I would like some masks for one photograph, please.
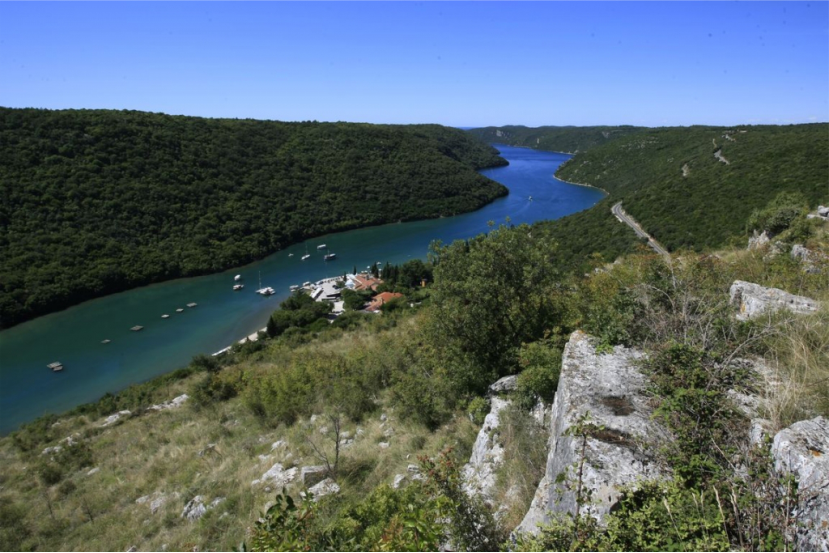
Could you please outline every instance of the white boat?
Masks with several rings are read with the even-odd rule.
[[[255,292],[258,294],[265,296],[269,296],[274,294],[275,290],[271,287],[262,287],[261,282],[261,270],[259,273],[259,286],[260,288]]]
[[[170,315],[168,314],[164,314],[160,317],[163,319],[166,319],[170,317]]]
[[[288,256],[289,257],[293,257],[294,254],[293,253],[289,253]]]
[[[242,284],[236,284],[232,287],[234,291],[238,291],[244,288],[244,285]]]
[[[299,285],[291,285],[290,287],[290,291],[293,292],[297,291],[299,289]]]
[[[61,362],[54,362],[47,365],[48,368],[55,372],[59,372],[59,371],[63,370],[63,366]]]
[[[311,257],[310,254],[306,254],[300,258],[304,261],[305,259],[306,261],[306,259]]]
[[[236,275],[234,278],[235,283],[236,282],[239,282],[241,279],[242,278],[241,275]]]
[[[327,261],[334,259],[336,257],[336,253],[329,253],[324,256],[324,260]]]
[[[325,244],[320,244],[322,245],[318,245],[317,248],[319,250],[326,249],[327,247],[327,245]]]
[[[302,286],[307,287],[311,285],[311,282],[309,281],[307,281],[302,284],[304,285]]]

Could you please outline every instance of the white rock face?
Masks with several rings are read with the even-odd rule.
[[[119,421],[123,417],[131,416],[131,412],[127,410],[124,410],[107,417],[101,425],[101,427],[107,427],[112,425]]]
[[[468,495],[477,495],[487,502],[491,503],[496,481],[496,471],[503,462],[504,451],[498,431],[500,423],[499,414],[511,402],[497,397],[491,397],[491,411],[486,417],[476,439],[469,462],[463,467],[464,489]]]
[[[776,471],[786,474],[793,474],[798,482],[798,493],[800,500],[797,511],[798,526],[796,539],[798,551],[829,551],[829,419],[821,416],[814,419],[800,421],[781,431],[774,437],[772,452]]]
[[[166,402],[160,403],[162,404],[153,405],[147,408],[148,411],[160,411],[177,408],[181,407],[189,398],[188,394],[183,394],[175,398]]]
[[[797,296],[776,288],[767,288],[753,283],[737,280],[732,285],[730,289],[730,304],[739,306],[739,312],[736,317],[740,320],[747,320],[761,315],[765,313],[783,309],[800,314],[810,314],[818,310],[820,304],[812,299],[801,296]]]
[[[634,364],[644,356],[641,352],[619,346],[615,347],[612,353],[598,354],[590,338],[582,332],[574,332],[564,350],[559,385],[552,409],[550,428],[550,445],[545,476],[541,482],[528,512],[516,532],[535,532],[538,523],[549,521],[548,513],[574,513],[576,509],[576,494],[566,482],[556,482],[561,473],[574,475],[581,457],[582,438],[565,434],[589,410],[591,424],[603,426],[603,430],[590,431],[586,440],[583,473],[583,487],[591,494],[593,503],[582,507],[582,514],[588,513],[601,521],[620,498],[620,488],[638,481],[664,478],[668,476],[655,463],[650,455],[669,436],[663,428],[651,420],[652,410],[644,393],[645,378]]]
[[[820,217],[829,218],[829,206],[819,206],[817,212],[817,213]]]
[[[252,481],[251,485],[255,486],[259,484],[268,484],[280,488],[294,481],[299,470],[295,467],[285,470],[283,465],[280,463],[276,463],[259,479]]]

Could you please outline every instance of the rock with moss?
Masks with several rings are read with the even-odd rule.
[[[534,533],[538,524],[547,522],[556,514],[574,514],[579,507],[581,514],[589,514],[601,522],[619,500],[624,487],[643,481],[668,478],[667,470],[655,463],[654,452],[669,439],[667,431],[652,419],[653,408],[645,392],[646,380],[637,365],[645,354],[619,345],[604,353],[597,352],[597,340],[578,330],[573,333],[563,352],[561,374],[553,405],[550,426],[550,443],[545,476],[539,486],[530,508],[516,531]],[[579,471],[581,474],[581,496],[577,495]]]

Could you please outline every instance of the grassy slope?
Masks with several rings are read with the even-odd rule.
[[[26,454],[20,452],[9,437],[0,439],[0,461],[3,465],[0,493],[0,520],[9,521],[8,533],[0,529],[0,548],[7,550],[125,550],[134,545],[143,550],[228,550],[239,547],[247,528],[280,490],[253,483],[277,462],[290,466],[320,465],[309,440],[332,452],[320,430],[327,424],[323,417],[312,424],[307,417],[290,426],[270,427],[252,414],[240,397],[199,409],[191,405],[156,413],[133,408],[134,417],[109,428],[101,428],[102,419],[85,415],[68,415],[47,432],[54,437]],[[432,455],[451,445],[461,458],[468,457],[477,430],[466,417],[460,416],[433,433],[421,426],[400,421],[387,408],[387,397],[381,394],[375,411],[360,422],[347,422],[343,428],[353,436],[362,429],[353,446],[342,450],[338,482],[347,496],[361,497],[380,484],[391,484],[395,474],[405,474],[418,455]],[[391,330],[360,330],[344,335],[332,334],[292,349],[273,341],[263,350],[222,370],[236,378],[249,378],[269,374],[285,363],[384,356],[390,344],[400,343],[418,321],[410,317]],[[43,448],[71,435],[81,436],[91,451],[91,461],[83,467],[68,467],[60,483],[49,486],[38,476]],[[190,389],[207,375],[198,373],[160,387],[142,400],[144,406],[171,398]],[[180,517],[185,504],[198,494],[208,503],[222,496],[225,500],[195,523]],[[158,493],[168,495],[168,501],[154,514],[148,502],[137,504],[136,499]],[[298,477],[286,490],[294,495],[303,489]],[[281,439],[288,443],[287,447],[271,452],[271,444]],[[388,412],[390,418],[381,426],[380,414]],[[379,448],[378,442],[390,442],[388,449]],[[87,475],[93,467],[100,469],[95,474]],[[392,436],[383,435],[392,426]]]
[[[256,260],[298,241],[329,232],[396,221],[435,217],[473,210],[508,192],[503,186],[478,174],[475,169],[507,163],[495,151],[458,130],[432,125],[396,126],[335,123],[288,123],[248,120],[207,119],[138,112],[91,110],[56,111],[0,108],[0,258],[0,328],[95,297],[149,283],[217,271]]]

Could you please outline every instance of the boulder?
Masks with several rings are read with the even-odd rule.
[[[397,489],[401,488],[406,481],[407,479],[406,475],[402,474],[397,474],[394,478],[392,485],[392,489]]]
[[[489,390],[490,394],[504,394],[515,390],[517,386],[517,375],[511,375],[502,378],[489,386]]]
[[[492,495],[495,489],[497,469],[503,464],[504,450],[498,431],[500,422],[499,413],[511,403],[509,401],[496,397],[491,397],[491,411],[486,417],[475,441],[469,462],[463,467],[462,472],[464,480],[464,491],[470,496],[477,495],[487,502],[491,503],[493,499]]]
[[[770,237],[765,229],[762,233],[758,233],[755,229],[752,236],[749,239],[748,243],[747,250],[751,251],[766,247],[770,244]]]
[[[753,283],[737,280],[732,285],[730,289],[730,304],[739,306],[739,312],[736,317],[740,320],[747,320],[771,312],[783,309],[799,314],[810,314],[818,310],[819,306],[818,302],[810,298],[794,295],[779,289],[764,287]]]
[[[597,353],[593,339],[578,330],[572,334],[563,352],[561,374],[550,417],[550,438],[546,471],[533,500],[530,509],[516,531],[534,533],[539,523],[547,522],[551,514],[574,514],[578,503],[573,487],[568,484],[581,461],[581,451],[584,444],[584,458],[582,479],[584,492],[591,497],[591,503],[581,506],[581,513],[591,515],[601,523],[621,497],[622,487],[646,480],[663,479],[670,476],[655,461],[652,455],[669,438],[666,430],[651,419],[652,408],[645,392],[646,380],[636,365],[645,355],[637,350],[617,346],[609,353]],[[583,424],[585,437],[573,426]],[[565,482],[558,477],[563,474]]]
[[[330,478],[326,478],[307,490],[312,494],[313,501],[318,501],[319,499],[328,495],[340,493],[340,486]]]
[[[182,406],[189,398],[188,394],[183,394],[173,399],[163,403],[151,406],[146,409],[149,411],[159,411],[177,408]]]
[[[829,206],[824,206],[820,205],[817,210],[817,213],[820,217],[829,218]]]
[[[103,427],[107,427],[112,425],[116,423],[123,417],[127,417],[131,415],[131,412],[128,410],[124,410],[119,412],[112,415],[108,416],[100,426]]]
[[[320,465],[314,466],[306,466],[301,468],[301,481],[304,486],[309,488],[314,485],[325,479],[327,475],[327,467]]]
[[[772,451],[775,468],[779,473],[793,475],[797,478],[799,502],[795,515],[798,522],[796,533],[797,549],[801,551],[829,551],[829,419],[821,416],[810,420],[800,421],[778,432],[774,437]]]
[[[252,481],[251,485],[255,486],[259,484],[268,484],[280,488],[294,481],[299,470],[295,467],[285,470],[281,463],[275,463],[268,471],[264,473],[260,479]]]
[[[192,522],[199,519],[207,512],[207,508],[204,504],[204,499],[202,495],[197,495],[185,504],[181,517],[186,519]]]

